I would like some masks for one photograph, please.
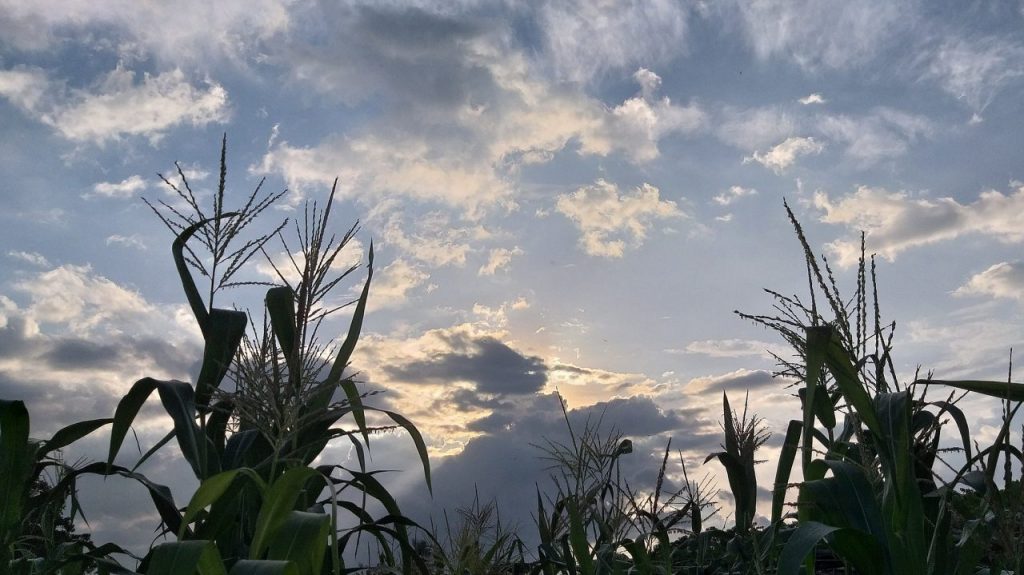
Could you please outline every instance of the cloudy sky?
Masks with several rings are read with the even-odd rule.
[[[852,290],[861,229],[878,261],[883,316],[896,322],[897,367],[908,380],[918,365],[940,377],[1005,378],[1008,350],[1024,340],[1024,163],[1024,5],[1018,2],[829,1],[321,2],[274,0],[170,3],[0,0],[0,266],[0,396],[27,400],[39,436],[78,419],[109,416],[118,397],[140,376],[189,378],[202,352],[169,258],[170,235],[141,199],[174,201],[156,174],[173,175],[177,160],[202,198],[215,188],[220,137],[228,134],[228,207],[239,205],[263,177],[267,191],[288,190],[261,226],[297,216],[305,200],[321,200],[338,177],[337,231],[362,224],[349,255],[357,259],[374,242],[378,267],[363,337],[354,364],[368,388],[388,390],[374,399],[409,416],[428,437],[438,485],[433,508],[465,504],[474,484],[526,524],[534,486],[547,474],[531,444],[563,432],[556,388],[581,422],[589,413],[636,439],[630,473],[641,483],[650,476],[669,437],[698,476],[720,470],[699,462],[718,445],[721,392],[751,392],[752,403],[778,434],[796,411],[783,382],[772,380],[770,351],[786,353],[779,339],[732,313],[772,311],[763,287],[801,295],[806,289],[802,256],[781,204],[786,197],[814,245],[831,259],[841,284]],[[146,545],[154,519],[144,494],[112,481],[86,485],[89,519],[98,534]],[[430,509],[407,437],[384,437],[374,444],[376,466],[407,470],[392,479],[404,506],[423,518]],[[170,450],[148,470],[189,497],[188,473]],[[221,294],[219,304],[259,309],[260,289],[240,289]],[[973,420],[980,438],[992,433],[996,412],[977,402]],[[153,415],[138,426],[142,441],[163,435],[168,422]],[[264,263],[245,271],[250,279],[268,279]],[[346,462],[348,451],[337,445],[324,457]],[[355,283],[339,287],[335,301],[351,298]]]

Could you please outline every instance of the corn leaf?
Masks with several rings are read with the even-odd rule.
[[[324,514],[310,513],[292,510],[270,542],[267,558],[273,560],[289,560],[294,562],[300,575],[319,575],[327,545],[328,534],[330,529],[330,517]]]
[[[56,450],[61,449],[90,434],[100,428],[113,422],[113,418],[105,418],[83,421],[74,423],[59,430],[47,441],[41,446],[38,456],[45,455]]]
[[[791,420],[788,426],[777,467],[773,491],[771,520],[773,524],[781,521],[785,497],[797,451],[797,447],[802,429],[801,421]]]
[[[250,559],[260,559],[266,550],[271,539],[287,518],[290,512],[294,510],[295,504],[309,479],[320,474],[315,470],[307,467],[291,468],[279,477],[269,486],[257,519],[250,554]]]
[[[194,541],[179,541],[160,544],[153,548],[150,555],[146,575],[224,575],[225,571],[220,555],[212,541],[198,540]]]
[[[948,380],[931,380],[926,379],[914,381],[914,384],[929,385],[940,385],[952,387],[1002,399],[1008,399],[1012,401],[1024,401],[1024,384],[1020,383],[991,381],[965,380],[952,381]]]
[[[29,452],[29,412],[22,401],[0,400],[0,494],[0,546],[0,565],[6,566],[10,559],[9,548],[15,538],[22,519],[22,506],[27,495],[34,461]]]

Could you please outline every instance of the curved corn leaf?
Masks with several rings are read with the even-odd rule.
[[[288,560],[294,562],[300,575],[319,575],[324,559],[331,522],[328,515],[296,511],[292,511],[285,519],[270,542],[267,558],[273,560]]]
[[[172,255],[188,301],[202,333],[206,336],[208,327],[208,312],[189,269],[183,252],[186,243],[196,231],[208,223],[214,220],[214,218],[206,218],[198,221],[182,231],[176,238],[172,244]]]
[[[175,436],[182,453],[198,478],[203,479],[209,474],[219,472],[219,463],[214,450],[205,445],[206,437],[201,434],[195,422],[196,412],[193,389],[189,384],[175,380],[162,381],[147,377],[136,382],[120,401],[114,415],[107,463],[112,464],[130,427],[142,406],[153,391],[157,390],[164,408],[173,421]],[[203,442],[202,449],[199,442]]]
[[[203,481],[197,489],[190,501],[182,520],[182,525],[178,532],[178,538],[183,539],[185,535],[184,531],[189,523],[193,521],[202,510],[218,501],[231,486],[239,475],[249,478],[259,488],[261,493],[266,493],[266,485],[258,475],[250,469],[242,468],[222,472]]]
[[[1024,400],[1024,383],[970,380],[960,380],[956,381],[946,380],[939,380],[921,379],[915,381],[914,384],[929,385],[943,385],[1002,399],[1006,399],[1019,402]]]
[[[206,413],[214,390],[220,385],[228,371],[232,361],[241,344],[248,322],[247,314],[243,311],[212,308],[208,314],[207,328],[204,332],[205,342],[203,360],[199,375],[196,381],[195,401],[200,411]]]
[[[369,408],[385,414],[404,429],[410,436],[413,440],[419,456],[423,468],[425,479],[429,492],[432,493],[431,475],[428,451],[422,436],[413,423],[403,416],[395,412],[382,409]],[[360,448],[359,452],[360,460],[362,460]],[[620,450],[624,446],[620,445]]]
[[[268,546],[271,539],[287,518],[290,512],[294,510],[296,501],[310,479],[320,475],[316,470],[306,467],[291,468],[272,482],[267,489],[263,504],[257,517],[255,530],[250,551],[250,559],[257,559],[261,558]]]
[[[940,412],[935,416],[940,418],[943,413],[948,413],[953,419],[956,424],[961,437],[962,446],[967,460],[972,459],[970,433],[965,414],[959,407],[951,403],[944,401],[935,401],[927,403],[941,408]]]
[[[777,571],[778,575],[798,575],[806,558],[821,541],[842,528],[827,525],[814,521],[801,521],[784,546],[780,555]]]
[[[160,544],[153,548],[149,557],[146,575],[225,575],[225,569],[219,553],[216,547],[212,541],[196,540],[198,541],[179,541]]]
[[[40,456],[44,455],[67,446],[90,434],[103,426],[113,422],[112,418],[90,420],[74,423],[59,430],[47,441],[42,446],[37,455]]]
[[[90,474],[104,476],[117,475],[137,481],[147,489],[163,522],[171,532],[177,533],[182,525],[180,513],[169,488],[163,485],[154,483],[145,476],[123,467],[102,462],[96,462],[70,471],[55,485],[51,491],[57,493],[63,493],[72,486],[79,475]]]
[[[296,326],[295,299],[294,291],[289,286],[281,286],[268,289],[265,299],[266,308],[271,321],[272,328],[287,364],[290,378],[296,378],[301,371],[299,364],[299,345]]]

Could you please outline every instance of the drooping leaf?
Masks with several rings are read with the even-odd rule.
[[[153,548],[150,555],[146,575],[225,575],[225,569],[219,553],[212,541],[196,540],[192,541],[179,541],[160,544]]]
[[[61,449],[90,434],[103,426],[113,422],[113,418],[104,418],[77,422],[63,428],[58,431],[47,441],[42,446],[38,454],[40,456],[44,455],[56,450]]]
[[[207,328],[204,332],[205,342],[203,360],[196,383],[195,401],[200,411],[206,413],[214,390],[221,384],[230,367],[231,363],[241,344],[248,321],[246,313],[242,311],[214,308],[208,313]]]
[[[840,527],[830,526],[814,521],[801,521],[796,529],[790,536],[780,555],[777,571],[778,575],[798,575],[805,559],[824,538],[841,529]]]
[[[956,381],[946,380],[935,380],[923,379],[915,381],[913,385],[941,385],[969,391],[1002,399],[1007,399],[1017,402],[1024,401],[1024,383],[971,380],[960,380]]]

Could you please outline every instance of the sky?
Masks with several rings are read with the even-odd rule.
[[[378,405],[403,412],[424,432],[431,454],[436,490],[428,497],[410,439],[398,433],[373,439],[373,466],[398,470],[388,479],[404,510],[418,518],[470,503],[474,487],[528,531],[536,486],[550,483],[536,443],[566,437],[556,389],[581,427],[589,416],[635,440],[627,477],[639,486],[651,483],[669,437],[692,476],[725,479],[717,463],[701,463],[720,444],[721,392],[738,401],[748,389],[751,404],[775,434],[763,453],[773,461],[786,424],[799,409],[786,382],[772,378],[772,353],[789,354],[781,338],[733,314],[773,312],[766,288],[804,296],[807,286],[802,253],[782,204],[788,201],[814,249],[827,256],[845,293],[853,294],[861,230],[877,264],[882,316],[896,323],[895,366],[906,383],[918,368],[939,378],[1005,379],[1011,350],[1024,342],[1024,163],[1024,2],[739,0],[735,1],[397,2],[254,0],[161,2],[0,0],[0,397],[26,400],[38,437],[78,420],[110,416],[120,396],[141,376],[191,379],[201,358],[201,342],[169,257],[172,236],[141,199],[176,201],[157,174],[174,178],[177,163],[206,202],[216,187],[221,137],[227,135],[228,207],[239,206],[263,178],[265,191],[288,191],[253,229],[269,230],[339,184],[333,221],[339,233],[361,224],[345,262],[364,261],[372,240],[376,271],[363,333],[352,366]],[[143,490],[122,482],[89,480],[80,489],[94,539],[146,548],[157,520]],[[172,445],[142,469],[186,501],[195,485]],[[968,399],[973,431],[981,441],[996,434],[999,412],[989,403]],[[142,444],[155,442],[170,426],[154,405],[135,426]],[[218,305],[260,310],[262,289],[243,288],[219,293]],[[100,432],[68,457],[103,457],[105,437]],[[331,296],[339,304],[358,294],[361,278],[354,276]],[[268,264],[256,260],[242,275],[251,280],[273,280]],[[331,445],[323,462],[352,462],[346,446]],[[760,465],[762,514],[774,469]],[[329,327],[342,335],[348,322],[343,312]],[[284,248],[273,242],[269,255],[282,262]]]

